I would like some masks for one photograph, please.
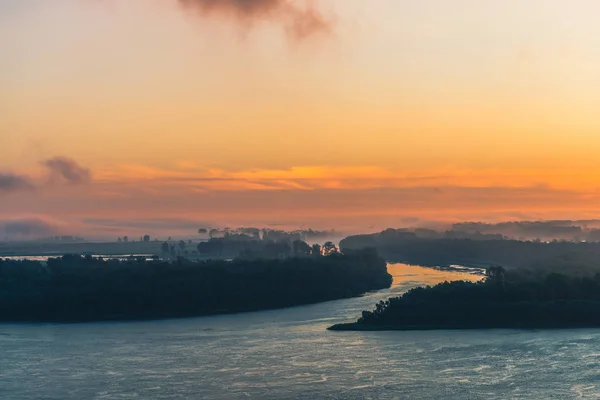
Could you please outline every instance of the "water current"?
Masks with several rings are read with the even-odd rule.
[[[393,288],[361,297],[287,309],[187,319],[134,322],[71,324],[0,324],[0,400],[169,399],[559,399],[600,398],[600,329],[519,331],[500,330],[383,332],[332,332],[325,329],[332,324],[355,320],[363,309],[373,309],[376,302],[402,293],[414,286],[458,279],[479,279],[475,275],[396,264],[388,267],[394,278]]]

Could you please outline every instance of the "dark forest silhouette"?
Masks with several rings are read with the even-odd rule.
[[[182,317],[278,308],[356,296],[369,291],[390,287],[392,279],[387,270],[385,261],[372,249],[344,254],[334,253],[329,256],[298,257],[225,261],[221,260],[192,262],[180,257],[173,263],[141,258],[124,261],[76,256],[66,256],[48,260],[47,265],[33,261],[0,261],[0,321],[54,321],[58,322]]]
[[[445,266],[455,264],[480,267],[500,265],[508,269],[515,268],[540,269],[574,275],[579,275],[588,271],[600,271],[600,242],[578,242],[556,241],[549,242],[463,238],[428,238],[418,237],[415,233],[402,230],[389,229],[378,234],[351,236],[341,241],[340,246],[343,251],[368,247],[376,248],[380,255],[389,261],[428,266]]]
[[[330,330],[398,330],[451,329],[514,328],[557,328],[596,327],[600,326],[600,273],[586,276],[569,276],[555,273],[541,274],[537,271],[505,271],[501,266],[488,269],[488,278],[484,281],[475,283],[462,281],[447,282],[431,287],[421,287],[410,290],[402,296],[379,302],[374,311],[364,311],[356,323],[333,325]]]

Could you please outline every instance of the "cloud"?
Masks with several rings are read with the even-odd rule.
[[[279,190],[304,191],[323,189],[359,189],[429,187],[433,195],[440,197],[449,195],[443,188],[449,186],[472,188],[499,187],[526,188],[549,188],[588,191],[593,198],[599,190],[597,178],[600,174],[600,170],[593,170],[583,176],[580,171],[563,169],[473,169],[450,167],[434,169],[425,168],[410,170],[393,169],[377,166],[295,166],[283,169],[250,169],[234,170],[196,167],[189,165],[172,168],[158,168],[139,165],[122,165],[111,169],[97,171],[94,176],[96,181],[119,185],[160,184],[163,191],[169,186],[184,186],[191,190],[203,192],[212,191],[275,191]]]
[[[331,33],[331,22],[326,19],[316,7],[313,0],[302,1],[294,0],[177,0],[184,9],[197,13],[201,16],[227,18],[232,20],[246,28],[256,22],[263,20],[271,20],[282,24],[290,38],[297,40],[305,39],[316,34]]]
[[[156,218],[134,219],[100,218],[86,218],[81,221],[91,226],[101,228],[118,228],[120,229],[127,228],[135,230],[139,232],[146,231],[149,233],[163,230],[196,232],[198,228],[205,226],[210,226],[214,224],[203,220],[196,220],[188,218],[175,218]]]
[[[195,227],[209,220],[218,225],[264,225],[265,221],[283,223],[292,227],[302,225],[318,228],[339,228],[382,229],[417,224],[425,226],[427,221],[457,222],[462,220],[501,221],[516,219],[543,219],[600,218],[600,191],[597,187],[598,170],[581,177],[568,170],[479,169],[475,170],[455,168],[433,169],[423,166],[395,169],[378,166],[299,166],[287,168],[239,169],[207,168],[200,165],[176,165],[170,168],[129,165],[94,171],[93,184],[82,190],[65,191],[62,187],[37,191],[35,196],[7,196],[2,198],[0,212],[7,217],[32,213],[36,215],[50,215],[70,222],[60,225],[88,237],[111,237],[126,234],[133,236],[148,233],[154,237],[195,231]]]
[[[26,189],[30,189],[34,187],[29,178],[23,176],[10,173],[0,173],[0,193],[6,193]]]
[[[52,179],[62,181],[71,184],[79,184],[88,183],[91,179],[91,175],[90,170],[81,166],[73,160],[65,157],[56,157],[43,161],[42,163],[49,171]]]
[[[46,235],[53,235],[59,233],[60,229],[60,225],[58,222],[42,217],[24,217],[20,218],[16,218],[4,220],[0,220],[0,230],[1,228],[8,237],[38,237]]]

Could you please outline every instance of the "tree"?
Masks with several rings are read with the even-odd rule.
[[[123,238],[123,242],[128,242],[129,240],[128,236],[124,236]]]
[[[492,266],[486,269],[486,277],[487,275],[489,281],[497,284],[504,285],[505,277],[505,269],[501,266]]]
[[[313,244],[312,248],[311,253],[313,256],[317,257],[322,255],[322,249],[320,245],[318,244]]]
[[[198,233],[201,235],[207,235],[208,233],[208,229],[204,228],[200,228],[199,230],[198,228]]]
[[[169,244],[166,242],[164,242],[161,246],[161,250],[163,254],[165,254],[169,253]]]
[[[310,255],[311,253],[311,247],[305,242],[301,240],[296,240],[292,243],[293,255],[296,256],[303,256]]]
[[[288,242],[277,242],[271,241],[265,244],[264,251],[265,257],[272,258],[285,258],[290,256],[292,249]]]
[[[328,256],[335,253],[339,253],[339,251],[337,247],[333,242],[329,241],[323,245],[323,252],[325,256]]]
[[[185,241],[181,240],[178,242],[178,246],[180,250],[184,250],[186,248],[186,244]]]
[[[143,242],[147,243],[150,242],[150,237],[149,235],[145,235],[143,238]]]
[[[118,241],[119,243],[123,241],[122,240],[121,237],[118,237]]]

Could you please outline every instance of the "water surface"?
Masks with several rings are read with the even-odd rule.
[[[394,276],[394,287],[363,297],[280,310],[178,320],[57,325],[0,325],[0,399],[22,400],[27,399],[67,400],[98,399],[559,399],[600,398],[600,329],[540,331],[497,330],[404,332],[329,332],[326,327],[335,323],[355,320],[363,309],[372,309],[376,302],[420,284],[434,284],[443,280],[480,278],[469,274],[392,264],[390,271]]]

